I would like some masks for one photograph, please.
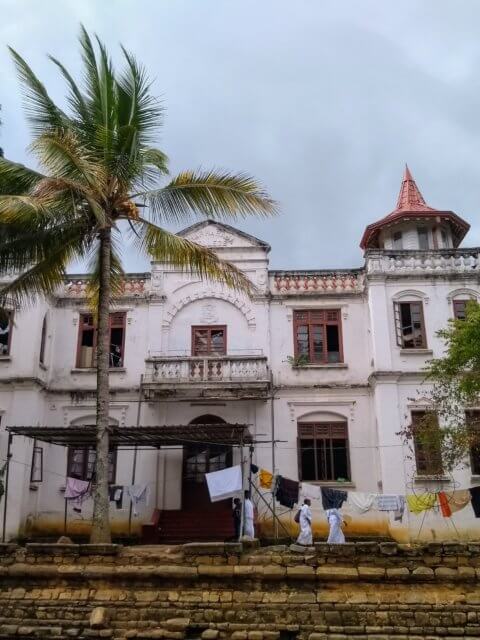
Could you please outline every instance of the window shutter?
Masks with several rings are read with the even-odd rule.
[[[401,319],[401,310],[399,302],[394,302],[394,319],[395,325],[396,341],[398,346],[403,347],[403,339]]]
[[[298,436],[301,438],[313,438],[314,434],[315,425],[313,424],[299,424],[298,427]]]

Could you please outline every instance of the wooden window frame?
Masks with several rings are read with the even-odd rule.
[[[1,354],[0,353],[0,358],[1,356],[5,357],[9,357],[11,354],[11,348],[12,340],[13,328],[14,310],[4,309],[4,312],[8,315],[9,321],[9,330],[7,346],[7,353]]]
[[[423,350],[428,348],[426,333],[425,319],[423,307],[423,301],[419,300],[400,300],[398,301],[394,301],[394,320],[396,340],[397,344],[400,348],[412,351],[417,350]],[[416,304],[420,305],[421,332],[422,340],[422,346],[415,346],[411,347],[405,346],[403,332],[403,328],[401,318],[401,306],[407,304],[409,305]]]
[[[411,411],[411,418],[414,452],[416,468],[416,475],[420,477],[443,476],[444,472],[443,463],[441,457],[441,449],[437,452],[439,459],[439,467],[435,469],[429,466],[433,461],[428,459],[428,453],[422,452],[418,442],[416,441],[415,434],[415,420],[418,415],[419,419],[429,412],[425,410],[419,409]],[[437,424],[437,428],[440,429],[438,422],[438,416],[436,416]]]
[[[192,325],[191,330],[191,353],[192,357],[221,357],[227,355],[227,325]],[[195,354],[195,332],[199,330],[209,330],[208,343],[208,353],[202,354]],[[211,331],[217,331],[222,329],[224,333],[224,352],[221,354],[216,354],[211,352]]]
[[[39,357],[39,363],[45,366],[46,337],[47,339],[47,314],[45,314],[42,323],[41,337]]]
[[[298,309],[293,311],[293,324],[294,354],[295,358],[300,357],[297,336],[297,327],[308,325],[309,352],[308,357],[309,364],[323,364],[327,365],[344,363],[343,338],[341,315],[341,309],[337,308],[330,308],[328,309]],[[327,339],[326,326],[338,326],[339,356],[338,362],[331,362],[328,360]],[[309,327],[322,326],[322,337],[323,343],[322,360],[314,359],[314,341],[313,332]],[[328,320],[327,313],[335,313],[337,316],[336,320]],[[307,314],[307,320],[299,319],[299,314]],[[313,315],[318,313],[318,319]]]
[[[81,367],[81,345],[83,333],[84,331],[93,329],[93,342],[92,347],[94,354],[97,346],[97,326],[93,319],[93,314],[87,312],[79,314],[79,326],[77,342],[76,365],[77,368],[88,369],[97,367]],[[121,350],[122,365],[118,367],[109,367],[114,370],[125,366],[125,347],[126,325],[126,312],[110,312],[109,317],[109,334],[111,337],[111,330],[115,328],[122,328],[123,332]],[[83,320],[86,318],[92,318],[92,324],[88,324]],[[121,316],[121,321],[117,322],[114,320]]]
[[[419,250],[426,251],[433,249],[430,245],[430,231],[428,227],[419,225],[421,226],[417,226],[417,235],[419,247]],[[420,236],[422,235],[426,237],[426,239],[427,247],[421,247]]]
[[[340,421],[338,422],[317,422],[313,423],[309,422],[302,423],[302,422],[297,423],[297,445],[298,473],[299,481],[303,481],[303,473],[301,456],[302,452],[301,440],[313,440],[315,479],[309,479],[304,481],[309,482],[320,482],[335,483],[339,481],[335,478],[325,478],[323,479],[318,477],[318,455],[316,442],[322,440],[326,443],[329,442],[329,447],[325,446],[325,452],[328,449],[332,474],[335,475],[333,449],[331,443],[333,439],[345,439],[345,448],[347,475],[346,481],[351,483],[351,469],[349,445],[348,421]]]
[[[395,250],[403,250],[403,232],[401,231],[397,231],[392,233],[392,249]],[[399,241],[400,246],[395,246],[398,241]]]
[[[90,451],[95,451],[96,456],[96,451],[95,447],[86,445],[87,446],[69,446],[67,452],[67,477],[70,477],[85,481],[92,481],[88,477],[88,469],[89,455]],[[75,450],[82,450],[82,474],[71,475],[72,460]],[[113,453],[113,459],[111,477],[110,476],[110,464],[109,467],[109,473],[108,484],[115,484],[117,472],[117,461],[118,451],[117,447],[112,447],[108,453]],[[81,475],[81,477],[77,476]]]
[[[35,440],[32,451],[32,459],[30,473],[30,483],[39,483],[43,482],[43,447],[37,446]],[[37,456],[39,460],[39,464],[36,466]]]

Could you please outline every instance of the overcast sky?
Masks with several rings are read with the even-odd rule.
[[[405,162],[409,165],[428,205],[453,210],[473,224],[465,244],[480,245],[480,31],[480,2],[476,0],[299,0],[81,0],[0,0],[0,101],[3,110],[0,143],[9,158],[26,163],[29,135],[22,111],[19,86],[5,46],[9,43],[25,57],[56,98],[61,102],[64,88],[46,54],[54,54],[78,76],[79,62],[77,39],[80,22],[100,35],[118,61],[118,42],[134,52],[155,79],[154,91],[163,98],[167,111],[161,146],[170,158],[172,172],[185,168],[216,167],[249,172],[259,179],[278,202],[281,216],[271,221],[245,221],[240,227],[272,244],[271,268],[320,268],[361,266],[362,256],[358,244],[365,226],[393,210]],[[146,267],[129,254],[126,265],[129,270]]]

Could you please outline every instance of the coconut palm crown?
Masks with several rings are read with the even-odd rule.
[[[111,305],[122,289],[123,275],[121,248],[128,236],[138,252],[154,259],[249,292],[251,284],[243,273],[210,250],[167,231],[162,225],[188,222],[197,217],[233,219],[253,215],[273,214],[276,206],[254,179],[247,175],[212,171],[183,171],[172,179],[169,175],[167,155],[154,146],[163,118],[163,108],[151,92],[151,84],[142,65],[122,47],[125,66],[122,72],[116,72],[104,45],[97,37],[93,41],[82,26],[80,40],[83,68],[83,81],[79,86],[60,61],[50,56],[68,86],[68,109],[56,105],[24,59],[16,51],[10,50],[23,88],[25,108],[33,137],[30,149],[37,159],[39,170],[33,170],[0,156],[0,273],[13,272],[16,276],[0,289],[0,304],[22,306],[40,296],[53,295],[64,282],[68,266],[74,260],[86,261],[90,268],[89,294],[97,316],[97,423],[94,510],[91,542],[110,542],[110,528],[108,515],[109,333],[108,319]]]

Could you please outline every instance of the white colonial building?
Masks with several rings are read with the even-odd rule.
[[[480,249],[458,248],[470,225],[452,212],[428,208],[407,169],[395,211],[366,229],[361,245],[366,255],[362,268],[332,271],[269,271],[269,245],[229,226],[206,220],[183,231],[179,235],[209,247],[241,268],[256,286],[252,298],[159,263],[153,263],[149,273],[127,275],[123,298],[111,314],[111,433],[128,427],[111,456],[111,485],[148,485],[150,501],[133,510],[125,491],[121,501],[110,503],[114,535],[142,535],[149,540],[226,537],[231,529],[230,503],[210,503],[203,473],[246,460],[245,471],[252,463],[290,479],[357,492],[404,494],[438,488],[465,489],[480,482],[480,459],[473,455],[454,477],[439,479],[422,455],[412,456],[397,433],[427,406],[421,391],[425,362],[442,354],[443,344],[436,334],[453,316],[462,317],[467,300],[480,298]],[[66,477],[90,480],[95,456],[87,438],[95,419],[95,326],[85,298],[86,276],[71,276],[56,297],[25,310],[12,310],[9,322],[0,322],[0,459],[5,460],[9,446],[8,500],[0,502],[6,539],[88,534],[92,508],[91,499],[76,507],[64,500]],[[480,530],[470,505],[449,519],[434,510],[418,516],[406,513],[401,522],[384,512],[351,513],[346,534],[389,536],[398,540],[480,538]],[[268,536],[274,529],[269,509],[255,492],[261,530]],[[320,503],[314,503],[315,529],[320,537],[327,527]],[[275,509],[287,528],[293,524],[292,514],[276,504]],[[271,493],[261,490],[271,506]],[[76,435],[65,439],[63,428]]]

